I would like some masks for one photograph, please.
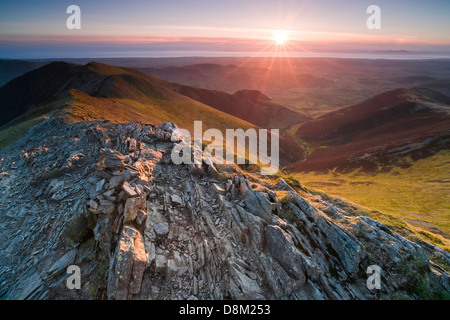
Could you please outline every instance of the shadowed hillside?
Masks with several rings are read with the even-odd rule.
[[[194,99],[202,102],[219,110],[230,114],[259,126],[267,128],[286,128],[298,123],[307,121],[310,117],[303,113],[294,111],[270,101],[272,100],[259,91],[255,90],[240,90],[233,94],[229,94],[224,92],[181,86],[178,89],[179,92]]]
[[[367,169],[375,169],[380,165],[385,164],[396,157],[410,154],[415,158],[425,157],[436,151],[449,147],[450,131],[450,98],[432,90],[420,88],[398,89],[378,95],[359,104],[332,112],[305,123],[297,131],[297,136],[312,145],[312,150],[306,161],[293,165],[291,169],[299,171],[332,169],[336,167],[343,169],[363,165]]]
[[[0,89],[0,125],[15,124],[38,117],[52,111],[63,111],[71,121],[107,120],[117,123],[132,121],[139,121],[149,123],[159,123],[170,121],[181,127],[193,130],[194,121],[199,120],[203,121],[203,130],[210,128],[217,128],[221,130],[237,128],[247,129],[259,127],[255,122],[251,123],[242,118],[229,114],[233,104],[239,102],[242,108],[246,102],[251,107],[252,99],[258,101],[259,97],[244,95],[228,101],[224,112],[183,94],[178,85],[144,74],[132,69],[116,67],[93,62],[83,65],[60,62],[55,62],[27,73],[11,81]],[[280,137],[280,158],[283,163],[293,162],[303,157],[303,150],[290,138]],[[295,115],[298,114],[280,106],[268,104],[261,110],[254,110],[257,115],[266,114],[267,117],[275,115],[280,108]],[[229,95],[218,92],[225,102]],[[191,90],[185,86],[185,90]]]

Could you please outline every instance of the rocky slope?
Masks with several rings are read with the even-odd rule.
[[[283,180],[275,181],[242,171],[238,168],[208,166],[208,158],[202,166],[173,164],[169,155],[178,138],[172,136],[174,125],[166,123],[158,127],[139,123],[113,124],[106,121],[67,123],[62,119],[51,116],[41,122],[14,144],[1,151],[0,228],[0,299],[321,299],[446,298],[450,292],[449,273],[427,259],[430,254],[440,255],[442,261],[450,263],[450,255],[429,244],[419,245],[407,240],[380,223],[364,216],[358,216],[302,189],[295,190]],[[374,264],[382,267],[381,290],[369,290],[366,285],[368,266]],[[81,271],[81,289],[69,290],[66,286],[68,265],[78,265]]]

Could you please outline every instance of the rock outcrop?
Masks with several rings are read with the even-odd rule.
[[[191,165],[176,165],[171,162],[171,150],[179,138],[171,138],[176,126],[166,123],[159,127],[137,123],[115,124],[103,121],[71,123],[53,117],[42,121],[13,145],[3,150],[1,159],[0,234],[4,240],[0,243],[0,298],[7,299],[332,299],[423,298],[416,284],[425,282],[433,292],[447,297],[450,292],[449,275],[444,269],[429,261],[428,256],[435,253],[449,263],[449,254],[430,244],[419,245],[406,239],[375,220],[348,212],[318,195],[313,195],[304,190],[295,190],[283,180],[277,182],[242,171],[236,167],[226,172],[208,165],[209,158],[202,167]],[[69,290],[66,285],[68,265],[77,265],[81,271],[81,290]],[[382,270],[380,291],[367,288],[367,267],[377,264]]]

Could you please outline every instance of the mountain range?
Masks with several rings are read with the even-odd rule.
[[[411,154],[416,160],[448,147],[450,124],[449,112],[450,98],[440,93],[426,88],[400,88],[383,93],[357,104],[335,110],[314,118],[301,111],[282,106],[258,90],[242,89],[231,94],[226,92],[182,85],[157,78],[131,68],[118,67],[95,62],[91,62],[84,65],[64,62],[53,62],[28,72],[10,81],[0,89],[0,125],[11,125],[53,111],[64,112],[72,121],[106,119],[115,122],[121,122],[134,120],[155,123],[171,121],[192,131],[194,121],[201,119],[205,128],[278,128],[282,130],[281,143],[282,161],[284,165],[290,164],[289,170],[296,172],[313,170],[346,169],[362,166],[366,169],[373,169],[390,163],[400,156]],[[234,71],[239,70],[232,66],[196,65],[186,69],[209,71],[217,75],[225,72],[224,67]],[[415,77],[414,81],[425,81],[424,77]],[[170,78],[171,71],[166,74],[166,78]]]
[[[165,121],[172,121],[192,131],[195,120],[202,120],[204,129],[211,128],[223,129],[228,128],[243,129],[263,127],[268,124],[274,128],[282,128],[286,126],[282,121],[303,121],[310,118],[303,114],[273,103],[259,91],[241,91],[232,95],[220,92],[187,87],[165,81],[129,68],[122,68],[94,62],[84,65],[62,62],[53,62],[35,70],[26,73],[12,80],[0,89],[0,125],[14,124],[52,111],[64,112],[73,121],[80,121],[102,119],[118,122],[131,121],[145,121],[151,123],[161,123]],[[304,150],[294,139],[282,135],[280,139],[282,160],[285,164],[302,157]]]

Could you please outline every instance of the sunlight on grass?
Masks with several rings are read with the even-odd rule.
[[[345,198],[369,208],[401,218],[409,224],[432,233],[441,235],[447,239],[447,244],[450,237],[450,151],[442,151],[435,155],[415,162],[412,166],[404,169],[396,167],[387,173],[368,174],[359,171],[343,174],[331,171],[325,174],[321,173],[299,173],[295,175],[301,183],[308,187]],[[421,235],[428,239],[433,236],[425,234]]]

